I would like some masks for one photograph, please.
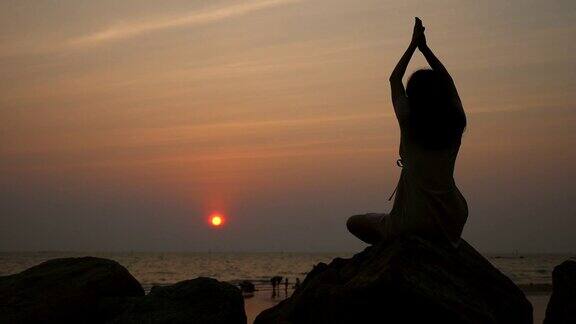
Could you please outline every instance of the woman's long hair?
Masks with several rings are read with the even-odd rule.
[[[443,149],[453,147],[459,144],[466,125],[466,117],[464,112],[455,95],[449,80],[443,75],[433,70],[427,69],[422,69],[413,73],[409,79],[406,91],[410,107],[410,111],[408,121],[408,129],[409,135],[416,143],[425,148],[432,149]]]

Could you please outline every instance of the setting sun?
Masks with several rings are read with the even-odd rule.
[[[219,226],[223,225],[224,221],[224,217],[220,214],[212,214],[210,217],[210,224],[215,227],[219,227]]]

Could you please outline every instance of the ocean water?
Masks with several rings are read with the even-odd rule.
[[[320,262],[328,262],[335,257],[349,257],[354,253],[196,253],[145,253],[137,252],[115,253],[71,252],[1,252],[0,257],[0,276],[12,274],[19,272],[49,259],[67,257],[96,256],[115,260],[127,268],[142,284],[147,291],[154,285],[165,285],[202,276],[215,278],[219,280],[235,283],[242,280],[251,280],[261,289],[269,289],[269,279],[273,276],[279,275],[289,279],[289,283],[294,283],[296,278],[303,279],[308,271],[316,264]],[[551,285],[551,274],[553,267],[574,256],[557,254],[529,254],[527,255],[487,255],[488,259],[499,269],[520,286],[535,285]]]

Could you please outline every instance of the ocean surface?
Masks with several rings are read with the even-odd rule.
[[[262,289],[266,289],[270,286],[269,279],[277,275],[288,278],[290,283],[294,283],[296,278],[303,279],[308,271],[316,264],[320,262],[328,262],[335,257],[349,257],[354,253],[187,253],[153,253],[135,252],[113,253],[75,252],[0,252],[0,276],[16,273],[50,259],[66,257],[96,256],[115,260],[127,268],[142,284],[147,291],[154,285],[164,285],[201,276],[211,277],[224,281],[235,283],[242,280],[250,280]],[[551,272],[555,266],[566,260],[575,257],[570,255],[551,254],[503,255],[487,255],[488,259],[499,269],[520,286],[535,285],[551,285]]]

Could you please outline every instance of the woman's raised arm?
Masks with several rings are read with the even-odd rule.
[[[426,40],[424,33],[423,32],[421,37],[419,40],[418,47],[424,56],[426,60],[430,66],[433,70],[440,73],[445,76],[447,81],[450,86],[450,90],[455,98],[459,100],[459,96],[455,85],[453,80],[451,76],[445,67],[428,46]]]
[[[411,42],[391,74],[389,79],[391,88],[391,96],[397,118],[400,119],[408,113],[402,109],[407,109],[407,105],[401,105],[397,104],[398,101],[406,97],[405,89],[402,80],[412,56],[419,44],[420,40],[423,36],[424,28],[420,19],[415,17],[415,24]]]

